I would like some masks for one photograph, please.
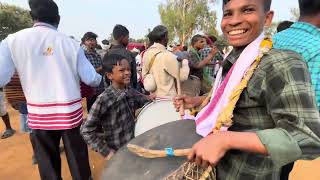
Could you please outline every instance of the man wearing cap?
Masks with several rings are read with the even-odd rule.
[[[97,53],[96,49],[97,45],[97,41],[96,38],[98,37],[95,33],[91,32],[86,32],[88,33],[85,33],[82,39],[83,47],[85,54],[85,55],[90,62],[96,70],[97,73],[102,74],[103,72],[102,65],[102,61],[101,56]],[[96,99],[104,90],[104,85],[102,80],[100,84],[98,87],[94,88],[94,92],[93,93],[90,97],[86,97],[87,101],[87,111],[89,112]]]
[[[62,138],[71,174],[73,179],[82,180],[86,180],[91,179],[91,173],[88,158],[88,152],[87,147],[79,132],[79,128],[82,122],[83,115],[79,83],[80,80],[90,86],[98,86],[101,81],[101,76],[95,70],[85,56],[83,50],[78,43],[69,37],[57,31],[57,29],[60,19],[58,8],[55,2],[51,0],[29,0],[30,12],[31,16],[34,21],[33,27],[25,29],[10,35],[0,44],[0,87],[8,83],[16,68],[19,75],[24,93],[27,101],[28,111],[28,125],[32,130],[32,136],[35,146],[35,154],[38,161],[38,166],[41,179],[46,180],[57,180],[62,179],[61,174],[61,162],[59,150],[59,143]]]

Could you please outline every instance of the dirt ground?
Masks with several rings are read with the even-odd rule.
[[[35,180],[40,179],[39,177],[38,170],[36,165],[32,165],[31,161],[32,155],[32,150],[28,135],[19,132],[19,116],[18,112],[9,107],[8,111],[9,111],[12,126],[17,132],[14,136],[4,140],[0,139],[0,179],[3,180]],[[290,180],[320,180],[320,173],[319,169],[320,165],[320,160],[315,160],[313,161],[299,161],[296,163],[293,171],[290,175]],[[93,179],[99,179],[101,171],[103,168],[105,163],[102,157],[98,154],[92,151],[89,152],[91,168],[93,175]],[[72,179],[70,175],[64,152],[62,154],[62,172],[64,180],[70,180]],[[0,126],[0,132],[3,132],[4,126],[1,119]]]

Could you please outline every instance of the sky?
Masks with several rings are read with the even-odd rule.
[[[165,0],[54,0],[58,4],[61,20],[59,27],[59,30],[69,35],[76,37],[76,39],[80,39],[85,32],[90,31],[94,32],[99,35],[98,40],[100,41],[103,39],[110,37],[114,25],[119,24],[125,25],[129,29],[131,38],[143,38],[147,33],[149,28],[151,29],[155,26],[161,24],[160,16],[158,12],[158,4],[165,2]],[[298,0],[273,0],[272,8],[275,12],[275,16],[274,21],[290,20],[291,16],[290,9],[294,8],[298,8]],[[1,0],[1,2],[21,7],[29,10],[28,4],[28,0]],[[217,17],[222,17],[221,4],[222,0],[218,0],[218,3],[213,6],[212,9],[217,11]],[[218,28],[222,18],[218,18]]]

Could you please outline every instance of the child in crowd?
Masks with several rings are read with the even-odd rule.
[[[135,118],[134,111],[141,107],[150,100],[147,96],[141,94],[129,86],[131,75],[131,69],[128,60],[123,56],[116,54],[105,55],[103,62],[103,68],[105,72],[105,76],[111,81],[111,85],[97,98],[89,114],[87,119],[81,127],[81,133],[86,143],[92,147],[93,149],[109,159],[113,154],[116,151],[134,137]],[[102,127],[104,135],[100,136],[97,130]]]

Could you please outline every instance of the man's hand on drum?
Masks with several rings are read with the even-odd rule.
[[[223,132],[221,133],[211,134],[197,142],[192,148],[192,149],[188,156],[189,161],[194,162],[199,165],[206,168],[210,165],[215,166],[225,154],[229,149],[228,140],[227,141],[225,137],[226,137],[224,133]]]
[[[175,107],[177,112],[179,112],[180,107],[183,103],[184,108],[186,109],[190,109],[200,106],[203,101],[206,98],[203,96],[198,96],[194,97],[186,96],[177,96],[173,98],[173,103]]]

